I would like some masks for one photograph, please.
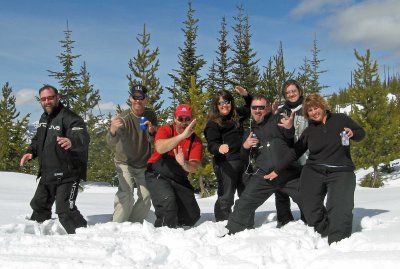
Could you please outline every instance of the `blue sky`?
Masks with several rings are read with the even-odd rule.
[[[64,40],[64,31],[68,21],[75,47],[72,53],[82,55],[75,63],[76,72],[85,60],[95,88],[100,90],[102,100],[100,106],[103,112],[114,111],[116,104],[124,104],[127,97],[128,83],[126,75],[130,73],[127,62],[135,56],[138,48],[137,35],[142,32],[144,23],[151,36],[151,48],[159,48],[160,69],[158,75],[163,86],[168,86],[173,82],[167,74],[178,68],[177,61],[178,48],[183,47],[184,37],[181,29],[186,18],[188,5],[186,0],[111,1],[97,0],[44,0],[40,1],[20,0],[12,1],[2,1],[0,12],[0,82],[2,87],[8,81],[17,99],[17,109],[23,114],[32,113],[31,122],[36,121],[42,112],[41,108],[35,100],[38,88],[47,83],[58,86],[57,81],[50,77],[47,70],[58,71],[62,69],[57,57],[62,51],[59,41]],[[371,49],[373,59],[377,60],[380,66],[389,66],[393,72],[399,72],[400,62],[400,0],[373,0],[365,1],[343,0],[289,0],[277,1],[255,0],[193,0],[194,17],[198,20],[197,54],[202,55],[208,64],[202,69],[202,75],[206,73],[210,64],[214,59],[222,16],[226,17],[229,33],[228,39],[232,40],[234,32],[231,28],[234,24],[233,17],[237,15],[237,6],[242,3],[251,25],[252,46],[260,62],[260,70],[265,66],[269,58],[275,54],[282,41],[286,65],[289,70],[299,69],[305,57],[310,57],[315,32],[320,50],[321,69],[328,71],[321,75],[320,82],[328,87],[323,93],[329,94],[347,86],[350,81],[351,71],[358,67],[353,52],[355,48],[364,55],[366,49]]]

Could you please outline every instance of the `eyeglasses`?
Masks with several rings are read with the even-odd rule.
[[[218,102],[218,106],[222,106],[231,104],[231,101],[229,101],[225,100],[225,101]]]
[[[296,89],[291,90],[285,91],[286,96],[287,95],[290,94],[294,94],[298,92],[298,90]]]
[[[192,120],[192,118],[190,117],[179,117],[176,119],[180,122],[188,122]]]
[[[251,109],[254,110],[263,110],[267,107],[265,105],[261,105],[259,106],[251,106]]]
[[[145,98],[145,96],[143,95],[131,95],[134,100],[144,100]]]
[[[53,101],[54,100],[56,96],[54,94],[53,96],[41,97],[40,100],[41,102],[45,102],[46,100],[49,101]]]

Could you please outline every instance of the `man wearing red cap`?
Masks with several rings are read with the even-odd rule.
[[[157,132],[155,138],[155,149],[148,162],[148,167],[145,174],[147,187],[149,189],[156,216],[155,227],[167,226],[173,228],[177,227],[178,225],[193,226],[200,217],[200,209],[194,195],[194,190],[188,179],[188,174],[196,172],[201,163],[202,155],[202,143],[199,137],[194,134],[193,129],[196,121],[193,117],[191,107],[185,103],[177,106],[174,117],[174,124],[160,127]]]

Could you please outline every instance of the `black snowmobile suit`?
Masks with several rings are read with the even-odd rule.
[[[72,179],[86,180],[86,176],[88,153],[88,147],[90,139],[86,129],[86,126],[82,118],[70,110],[66,108],[60,103],[58,107],[51,114],[43,113],[40,119],[36,134],[32,140],[31,144],[27,152],[33,154],[33,158],[38,157],[39,163],[39,170],[37,178],[41,177],[43,183],[57,183],[70,181]],[[71,141],[72,147],[65,151],[57,142],[57,137],[68,137]]]

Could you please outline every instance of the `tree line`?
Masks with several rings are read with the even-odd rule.
[[[222,16],[215,53],[206,76],[201,77],[200,72],[207,62],[202,55],[198,55],[196,51],[198,24],[191,1],[189,1],[187,15],[182,29],[185,39],[183,46],[179,47],[178,68],[169,73],[173,86],[162,86],[157,75],[160,64],[158,58],[159,48],[151,49],[151,36],[144,23],[142,32],[138,34],[136,40],[138,44],[137,54],[127,61],[131,73],[127,75],[128,91],[135,84],[139,83],[147,87],[149,99],[148,106],[157,111],[160,126],[171,120],[175,106],[180,103],[190,103],[197,119],[195,130],[204,142],[203,130],[206,122],[207,111],[212,95],[219,90],[230,90],[237,85],[243,86],[252,94],[263,94],[270,100],[281,99],[281,85],[289,78],[298,80],[304,88],[304,95],[315,92],[319,93],[328,86],[319,84],[319,77],[327,71],[321,69],[320,65],[324,60],[320,59],[317,38],[315,34],[309,57],[306,56],[297,70],[287,70],[285,64],[283,46],[281,41],[275,54],[267,60],[261,71],[259,67],[260,61],[251,44],[251,26],[243,5],[237,6],[237,15],[233,17],[233,26],[229,28],[226,18]],[[357,167],[374,167],[373,177],[379,179],[379,164],[387,164],[399,155],[400,116],[399,75],[392,75],[380,80],[378,64],[372,58],[368,49],[365,55],[355,52],[358,65],[352,74],[352,80],[347,87],[331,95],[328,99],[332,111],[336,111],[342,106],[351,105],[351,117],[366,129],[367,137],[360,143],[354,143],[352,155]],[[89,152],[88,180],[113,182],[115,171],[112,151],[105,142],[105,137],[112,114],[103,115],[98,106],[101,99],[99,92],[90,81],[91,77],[85,61],[77,71],[74,61],[82,56],[73,54],[74,42],[71,37],[72,33],[67,24],[64,34],[64,40],[60,41],[63,52],[57,57],[61,65],[60,71],[48,70],[50,76],[56,78],[63,102],[86,120],[91,140]],[[3,85],[0,106],[0,171],[21,171],[19,160],[27,146],[26,132],[29,120],[29,114],[20,119],[16,108],[11,86],[7,83]],[[205,146],[202,169],[189,177],[192,183],[202,196],[213,195],[216,185],[211,156]],[[35,174],[37,170],[37,162],[31,162],[22,172]],[[166,107],[160,95],[169,91],[171,105]],[[233,32],[232,43],[227,40],[230,34],[230,28]],[[238,105],[242,103],[241,97],[236,96]],[[121,111],[121,106],[117,105],[116,112]]]

